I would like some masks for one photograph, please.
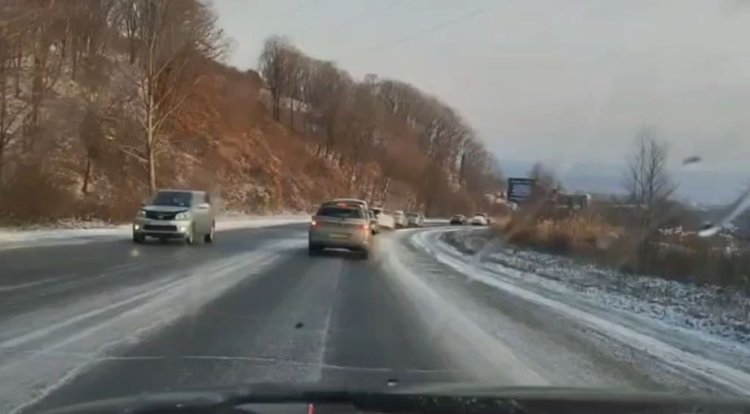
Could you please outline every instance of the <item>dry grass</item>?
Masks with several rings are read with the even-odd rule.
[[[538,219],[532,216],[514,215],[495,221],[494,227],[511,243],[530,246],[542,250],[558,253],[585,252],[605,249],[612,245],[614,241],[621,237],[623,233],[622,229],[611,225],[596,216],[573,216],[562,219]]]
[[[553,254],[564,254],[628,272],[654,275],[668,279],[720,286],[732,286],[750,290],[750,246],[743,246],[739,249],[728,250],[726,241],[720,238],[701,238],[694,235],[663,237],[649,245],[648,249],[639,249],[639,243],[632,231],[627,228],[615,226],[596,215],[579,215],[556,219],[540,218],[531,215],[517,214],[495,220],[493,226],[496,232],[509,243]]]

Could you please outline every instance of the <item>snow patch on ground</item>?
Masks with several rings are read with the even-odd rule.
[[[546,307],[557,315],[562,315],[583,325],[592,331],[653,357],[668,369],[674,370],[676,374],[713,384],[721,391],[739,394],[750,394],[750,349],[742,342],[735,342],[712,336],[690,324],[690,330],[683,324],[671,325],[667,322],[681,321],[684,317],[651,318],[652,315],[668,315],[670,308],[657,300],[661,296],[654,294],[643,300],[628,295],[628,289],[618,288],[630,282],[597,279],[596,283],[576,284],[569,281],[595,280],[594,276],[581,276],[583,268],[567,267],[544,268],[542,260],[535,260],[537,253],[528,253],[525,271],[500,262],[495,247],[476,240],[463,244],[460,250],[479,251],[477,255],[469,255],[460,252],[445,242],[444,234],[457,231],[441,229],[415,233],[411,239],[413,245],[435,257],[439,261],[457,270],[472,280],[500,290],[534,304]],[[506,252],[502,260],[517,262],[523,254]],[[662,300],[673,304],[685,299],[684,295]],[[602,286],[613,287],[606,290]],[[653,312],[661,308],[665,310]]]
[[[107,225],[103,223],[79,222],[74,229],[72,224],[59,228],[50,228],[44,229],[38,228],[30,230],[26,229],[22,230],[5,228],[0,228],[0,250],[33,247],[41,247],[59,245],[71,245],[82,244],[127,238],[131,237],[131,225]],[[305,215],[249,216],[233,214],[217,218],[217,231],[266,227],[279,225],[303,223],[309,221],[310,217]],[[103,227],[95,227],[100,223]]]

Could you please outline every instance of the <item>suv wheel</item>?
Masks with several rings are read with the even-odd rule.
[[[204,236],[204,242],[207,243],[213,243],[213,242],[215,239],[215,222],[214,224],[213,222],[211,227],[210,232],[205,235]]]
[[[308,247],[308,255],[311,256],[316,256],[320,253],[322,249],[318,246],[310,245]]]
[[[134,233],[132,238],[134,243],[140,244],[144,243],[145,239],[145,236],[138,234],[136,234]]]
[[[188,232],[185,237],[185,243],[189,245],[193,245],[195,243],[194,234],[194,228],[195,227],[191,226]]]

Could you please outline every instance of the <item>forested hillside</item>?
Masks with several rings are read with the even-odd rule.
[[[3,0],[0,9],[0,222],[9,223],[75,218],[128,219],[148,195],[158,187],[195,187],[214,191],[233,210],[264,212],[307,209],[327,196],[354,195],[396,208],[421,208],[432,214],[479,207],[486,193],[497,191],[501,184],[499,168],[468,125],[451,107],[410,85],[373,75],[357,81],[336,65],[309,57],[281,38],[268,39],[259,61],[260,72],[241,72],[223,64],[227,43],[210,7],[196,0],[99,0],[93,1]],[[265,39],[236,39],[261,43]]]

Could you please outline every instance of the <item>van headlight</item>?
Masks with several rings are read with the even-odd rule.
[[[175,215],[175,220],[186,220],[190,218],[190,216],[189,212],[182,212]]]

